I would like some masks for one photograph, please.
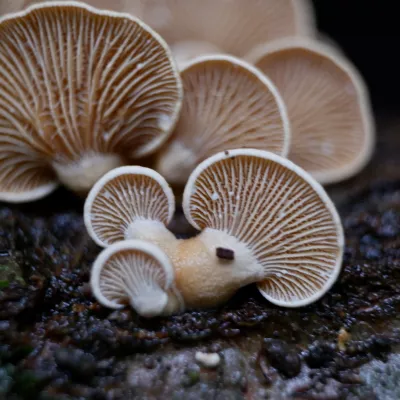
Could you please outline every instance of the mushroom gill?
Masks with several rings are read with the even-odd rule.
[[[144,240],[155,244],[167,255],[174,269],[176,288],[182,297],[187,308],[214,307],[223,304],[241,287],[256,282],[261,293],[274,304],[286,307],[300,307],[316,301],[328,291],[336,280],[341,268],[344,242],[342,225],[336,209],[321,185],[303,170],[291,162],[270,152],[252,149],[236,149],[219,153],[203,161],[192,173],[185,188],[183,199],[183,209],[188,222],[201,232],[197,237],[184,240],[175,239],[164,224],[149,214],[137,197],[121,197],[121,203],[130,202],[130,212],[125,204],[116,209],[109,207],[118,216],[115,227],[111,221],[102,223],[105,231],[121,229],[126,232],[124,239]],[[97,241],[100,230],[91,229],[96,217],[87,206],[85,210],[85,220],[90,235]],[[149,173],[144,167],[137,167],[130,182],[147,177]],[[87,202],[94,204],[100,191],[95,187]],[[154,181],[147,181],[150,187],[158,186],[153,182],[162,182],[163,178],[154,171]],[[160,198],[168,197],[166,185],[159,185],[165,192]],[[128,224],[135,229],[126,230]],[[171,307],[170,312],[178,311]]]
[[[30,201],[44,196],[53,190],[59,181],[74,191],[86,193],[99,178],[110,170],[155,151],[167,139],[175,124],[180,110],[182,91],[179,75],[167,46],[158,35],[136,18],[126,15],[97,10],[81,3],[47,3],[33,6],[22,12],[6,15],[0,21],[0,199],[17,202]]]

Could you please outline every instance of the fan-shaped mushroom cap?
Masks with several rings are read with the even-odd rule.
[[[114,244],[102,251],[94,263],[91,274],[91,285],[94,296],[104,306],[116,309],[123,308],[127,300],[138,313],[145,317],[151,317],[177,311],[183,307],[182,300],[174,285],[174,272],[170,261],[163,251],[153,244],[137,240],[129,240]]]
[[[171,50],[179,69],[181,70],[193,59],[199,56],[224,53],[211,43],[200,41],[183,41],[175,44],[171,46]]]
[[[287,106],[292,130],[292,140],[289,158],[310,173],[321,183],[333,183],[347,178],[357,173],[364,167],[371,157],[374,145],[374,123],[367,89],[355,68],[341,56],[338,50],[332,50],[331,46],[304,39],[286,39],[257,49],[247,57],[275,83]]]
[[[152,152],[164,143],[175,125],[180,109],[182,94],[180,78],[171,54],[163,39],[140,21],[129,15],[97,10],[82,3],[69,2],[59,3],[55,2],[35,5],[22,12],[8,15],[0,19],[0,199],[11,201],[26,201],[46,195],[55,187],[57,179],[78,192],[87,192],[102,175],[109,170]]]
[[[290,128],[285,106],[275,86],[259,71],[247,63],[231,56],[216,55],[196,58],[181,71],[185,94],[181,115],[176,128],[170,140],[160,153],[156,168],[171,184],[184,184],[192,171],[198,163],[217,152],[229,149],[246,147],[264,149],[286,157],[290,140]]]
[[[330,288],[337,278],[341,267],[344,239],[340,219],[334,206],[324,190],[311,176],[290,161],[269,152],[250,149],[240,149],[217,154],[201,163],[190,176],[184,192],[183,207],[186,218],[196,228],[204,232],[217,230],[234,237],[248,248],[260,266],[259,290],[269,301],[280,306],[295,307],[303,306],[319,299]]]
[[[245,55],[255,46],[281,37],[310,35],[314,34],[315,26],[312,6],[308,0],[195,0],[145,0],[142,16],[147,23],[161,34],[166,40],[171,45],[184,40],[209,42],[215,45],[224,52],[240,57]]]
[[[86,227],[90,235],[97,244],[104,247],[116,242],[132,238],[132,227],[134,222],[138,223],[146,221],[148,231],[151,227],[151,224],[164,226],[168,225],[172,218],[175,210],[175,201],[173,193],[166,180],[153,170],[144,167],[134,166],[125,166],[113,170],[104,175],[93,187],[86,200],[84,210],[84,219]],[[135,232],[144,239],[148,233],[145,229],[143,232]],[[175,237],[166,230],[166,236]]]

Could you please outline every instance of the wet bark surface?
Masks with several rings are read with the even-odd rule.
[[[101,307],[92,296],[88,282],[90,267],[99,250],[87,236],[81,215],[83,202],[62,190],[38,203],[21,206],[0,205],[0,399],[208,399],[400,399],[400,360],[396,354],[400,339],[400,158],[400,123],[385,115],[380,119],[377,149],[374,159],[363,172],[351,180],[327,189],[339,209],[346,232],[346,246],[342,273],[338,282],[322,300],[306,308],[291,310],[271,306],[252,285],[241,291],[226,305],[219,309],[190,311],[173,317],[144,320],[129,309],[115,312]],[[197,362],[195,356],[197,351],[218,353],[221,358],[219,365],[210,369]],[[182,216],[178,215],[171,227],[181,235],[190,232]]]

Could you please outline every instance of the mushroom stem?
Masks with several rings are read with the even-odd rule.
[[[162,240],[162,234],[160,229],[156,235],[140,234],[140,239],[149,241],[160,246],[172,262],[175,273],[175,284],[183,298],[186,307],[190,308],[219,306],[229,300],[239,288],[257,282],[265,278],[263,270],[251,253],[250,249],[234,237],[226,233],[212,229],[205,229],[202,233],[192,239],[174,240]],[[235,254],[235,259],[231,261],[228,269],[225,261],[217,257],[216,250],[221,247],[232,249]],[[143,228],[147,225],[154,231],[154,225],[150,225],[150,221],[143,221],[136,226]],[[165,227],[166,231],[173,235]]]
[[[174,244],[177,240],[173,233],[168,230],[164,224],[158,221],[146,219],[137,219],[129,225],[125,232],[125,239],[128,240],[134,239],[137,240],[143,240],[157,245],[163,249],[167,248]]]
[[[170,184],[177,185],[184,185],[197,163],[199,157],[192,150],[184,145],[182,141],[172,140],[166,147],[161,150],[157,162],[156,169]]]
[[[103,175],[112,170],[125,164],[124,161],[119,155],[113,154],[87,154],[77,161],[69,163],[62,163],[54,162],[53,167],[60,181],[70,189],[78,193],[86,194],[92,187]]]

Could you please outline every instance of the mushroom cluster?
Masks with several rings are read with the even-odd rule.
[[[218,152],[235,148],[251,148],[269,151],[292,160],[323,184],[338,182],[359,172],[371,158],[374,146],[374,124],[367,90],[360,75],[337,47],[317,38],[312,8],[308,0],[266,0],[262,1],[222,0],[134,0],[130,1],[90,0],[85,2],[106,9],[99,10],[80,2],[27,0],[1,3],[0,13],[26,9],[0,17],[0,200],[15,202],[32,201],[46,196],[61,183],[78,193],[86,194],[99,178],[116,167],[134,164],[152,165],[174,188],[182,189],[198,163]]]
[[[173,194],[165,179],[153,170],[137,166],[117,168],[103,176],[92,188],[85,203],[84,218],[88,232],[95,242],[105,248],[94,263],[91,278],[93,292],[100,304],[117,309],[128,303],[142,316],[149,317],[169,314],[196,307],[213,307],[223,304],[241,287],[256,283],[261,294],[272,303],[284,307],[300,307],[314,302],[328,291],[337,278],[341,268],[344,240],[340,219],[334,206],[324,190],[310,175],[290,161],[273,153],[254,149],[237,149],[217,153],[199,164],[190,176],[184,192],[183,209],[188,222],[202,233],[191,239],[178,239],[166,228],[174,212],[175,203]]]
[[[28,0],[1,3],[0,13],[15,11],[0,18],[0,201],[21,202],[36,200],[52,192],[60,182],[76,192],[87,195],[84,213],[85,226],[96,243],[105,248],[95,261],[91,276],[92,291],[101,304],[115,309],[130,304],[141,316],[152,317],[198,307],[214,307],[225,303],[240,287],[255,283],[263,296],[275,305],[298,308],[316,301],[330,289],[341,270],[344,236],[338,212],[321,185],[337,182],[357,174],[368,163],[374,147],[374,125],[368,93],[362,78],[336,45],[318,38],[309,0],[134,0],[128,1],[88,0],[86,4],[77,2]],[[195,238],[180,240],[167,228],[175,212],[175,197],[170,186],[184,188],[182,205],[187,221],[200,232]],[[154,170],[142,166],[153,162]]]

